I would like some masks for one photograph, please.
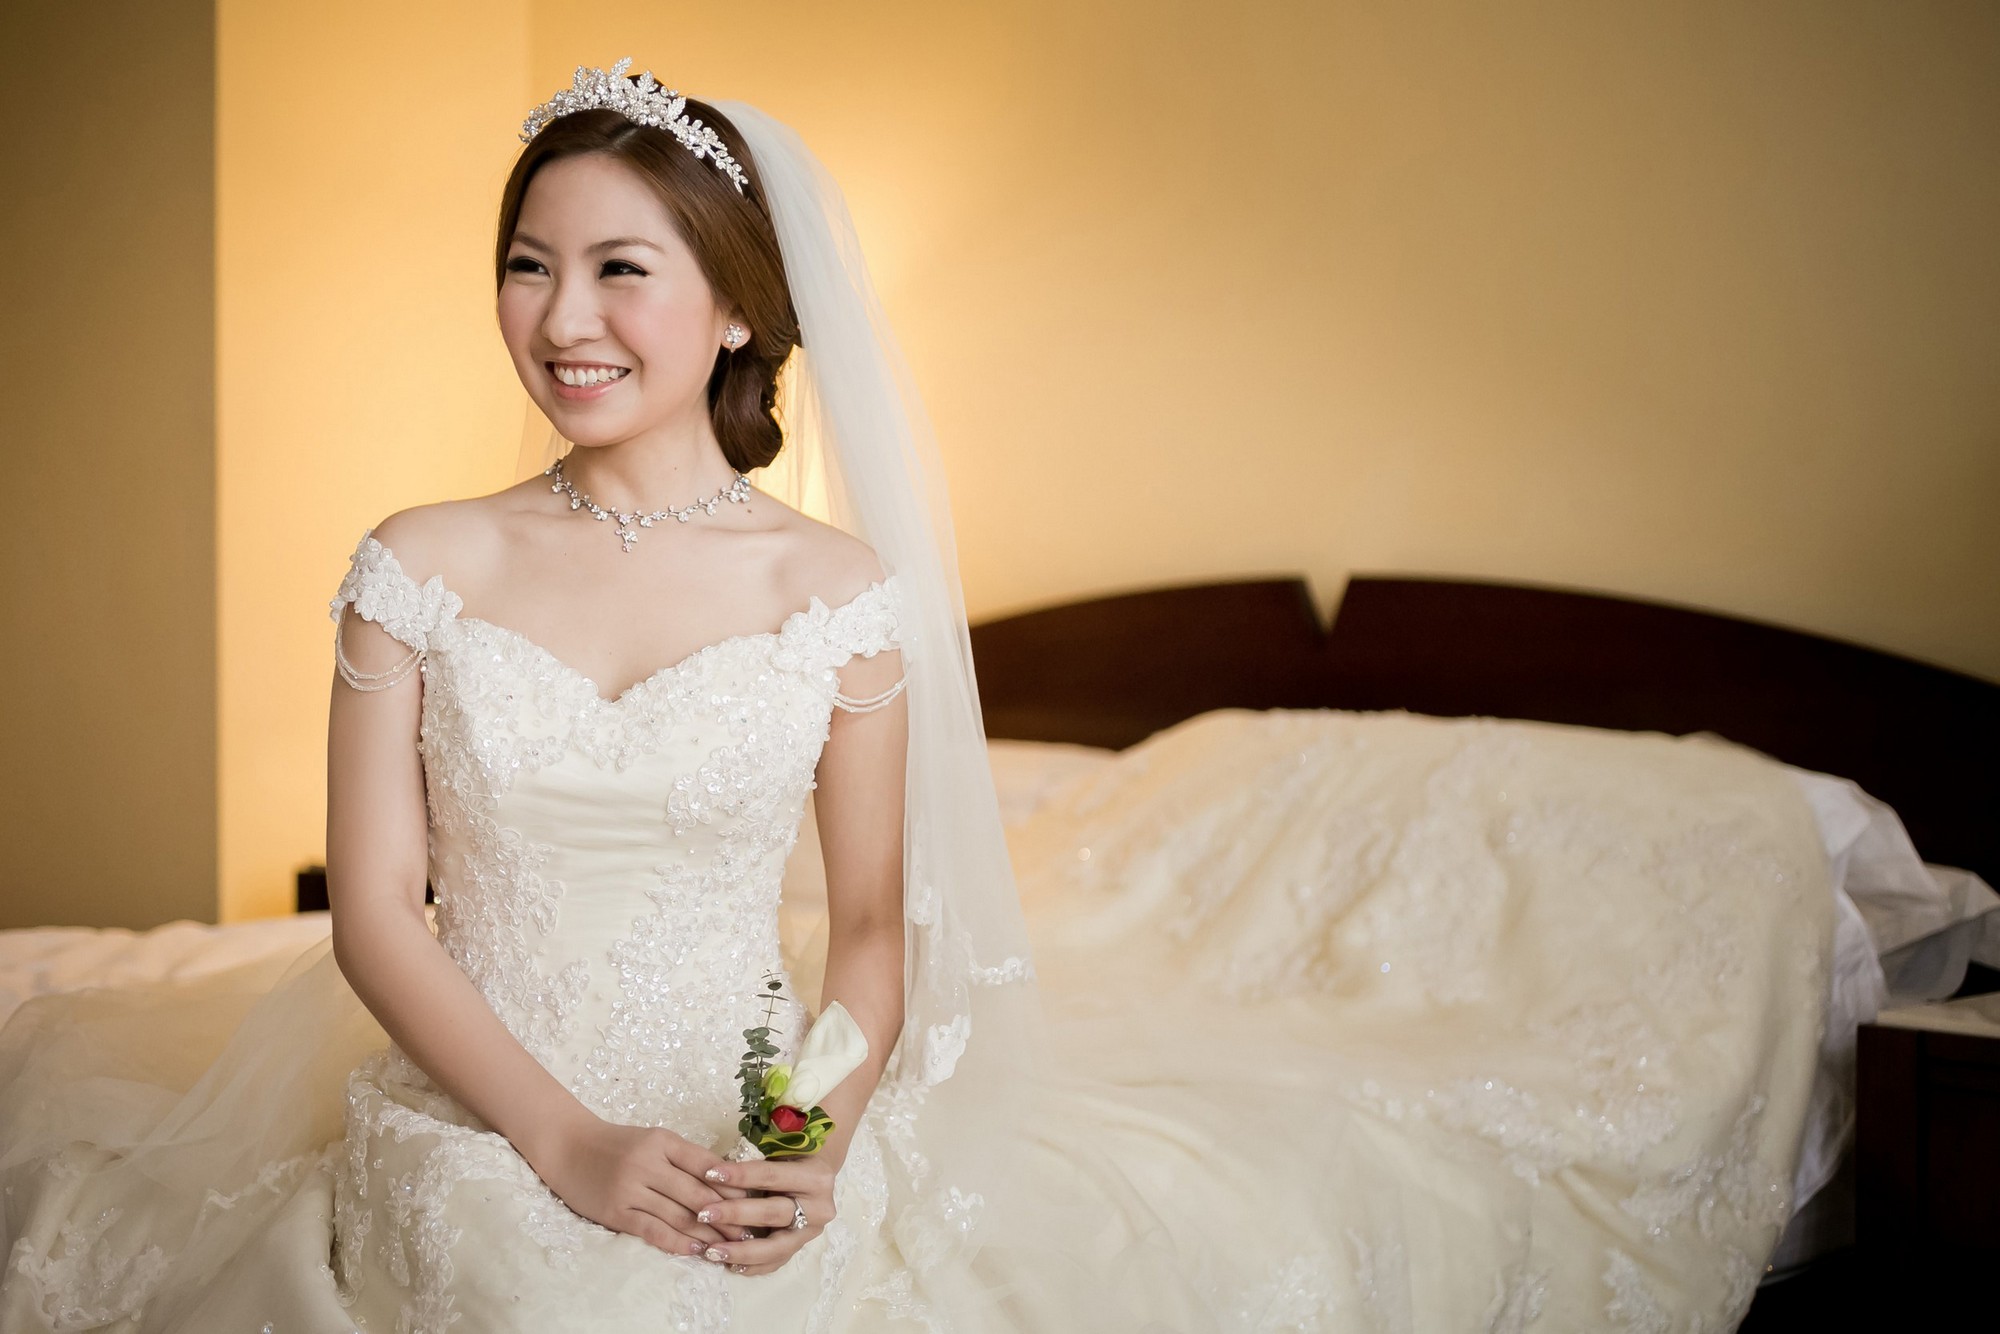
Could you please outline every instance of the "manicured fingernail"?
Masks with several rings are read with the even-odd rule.
[[[697,1256],[701,1256],[704,1252],[705,1248],[703,1243],[697,1241],[690,1243],[690,1254]]]
[[[697,1215],[698,1220],[703,1223],[709,1223],[714,1221],[714,1210],[707,1208],[703,1208]]]
[[[715,1182],[726,1182],[727,1178],[726,1174],[722,1168],[710,1168],[703,1175],[709,1180]]]
[[[724,1262],[727,1258],[726,1253],[716,1248],[709,1248],[705,1253],[705,1258],[714,1262]]]

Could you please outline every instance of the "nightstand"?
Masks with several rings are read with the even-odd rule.
[[[2000,1257],[2000,992],[1884,1012],[1858,1032],[1856,1152],[1856,1227],[1858,1247],[1871,1261],[1923,1255],[1928,1269],[1955,1260],[1979,1259],[1988,1265]]]

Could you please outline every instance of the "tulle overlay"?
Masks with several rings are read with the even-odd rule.
[[[967,1259],[890,1214],[884,1164],[924,1149],[920,1124],[879,1094],[840,1178],[840,1219],[778,1275],[746,1279],[597,1227],[567,1211],[514,1152],[405,1060],[345,988],[326,945],[171,987],[57,994],[28,1002],[0,1032],[6,1267],[0,1321],[7,1330],[915,1330],[1434,1331],[1731,1329],[1784,1222],[1816,1047],[1831,925],[1826,869],[1809,810],[1775,764],[1718,741],[1392,714],[1222,711],[1173,728],[1060,786],[1008,834],[1033,933],[1043,1010],[1035,1069],[1020,1073],[1024,1108],[957,1129],[1014,1145],[1015,1191],[942,1203],[980,1214],[982,1244]],[[694,720],[715,694],[806,720],[753,765],[811,764],[814,670],[894,640],[893,589],[713,655],[702,691],[652,715],[661,744],[620,771],[570,748],[469,803],[458,821],[436,809],[440,938],[528,1045],[600,1111],[721,1142],[729,1117],[706,1073],[711,1040],[733,1041],[733,970],[782,965],[809,991],[816,964],[775,942],[810,940],[815,903],[797,857],[783,907],[771,896],[803,811],[805,780],[750,784],[775,861],[749,860],[731,898],[682,893],[739,806],[688,823],[640,904],[616,898],[633,877],[604,850],[644,843],[678,780],[721,753]],[[478,756],[534,740],[468,701],[564,690],[559,668],[525,644],[454,651],[451,605],[385,596],[418,587],[365,539],[346,590],[390,624],[411,613],[427,647],[426,762],[447,802]],[[580,965],[573,1006],[551,980]]]

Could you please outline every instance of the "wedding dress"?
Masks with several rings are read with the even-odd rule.
[[[1019,1148],[1015,1202],[966,1265],[919,1266],[923,1238],[890,1224],[884,1155],[923,1151],[886,1085],[860,1123],[835,1190],[840,1215],[777,1274],[748,1278],[605,1229],[569,1211],[511,1147],[437,1087],[364,1017],[269,1010],[290,1032],[234,1033],[234,1042],[305,1041],[347,1073],[337,1096],[283,1095],[282,1132],[215,1101],[216,1137],[306,1142],[227,1193],[208,1190],[176,1258],[207,1276],[191,1291],[160,1258],[180,1184],[117,1174],[118,1135],[90,1123],[91,1079],[37,1074],[8,1040],[1,1070],[64,1109],[77,1143],[2,1171],[11,1255],[0,1289],[0,1329],[295,1332],[588,1330],[1457,1331],[1730,1329],[1784,1220],[1815,1043],[1830,911],[1812,820],[1775,765],[1719,741],[1404,715],[1219,711],[1166,731],[1075,780],[1010,831],[1048,1011],[1024,1114],[975,1129]],[[736,1055],[764,976],[806,971],[779,935],[780,896],[847,659],[899,644],[900,583],[893,574],[835,607],[816,599],[773,631],[720,641],[611,698],[523,635],[471,617],[437,577],[419,583],[367,533],[335,598],[421,654],[422,730],[438,939],[524,1045],[600,1115],[725,1148],[734,1136]],[[324,948],[288,969],[124,1001],[129,1030],[94,1077],[140,1072],[149,1038],[178,1032],[190,1076],[230,1038],[230,1011],[329,961]],[[85,994],[46,999],[64,1020],[92,1017]]]

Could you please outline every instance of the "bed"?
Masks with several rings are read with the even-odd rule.
[[[1854,1240],[1852,1095],[1855,1028],[1883,1007],[2000,990],[2000,901],[1988,886],[2000,882],[2000,685],[1903,657],[1819,636],[1705,611],[1586,591],[1472,580],[1355,575],[1344,590],[1330,626],[1322,621],[1306,581],[1296,578],[1241,580],[1149,589],[1070,602],[986,622],[971,630],[988,736],[994,739],[1003,795],[1035,783],[1041,746],[1120,749],[1208,709],[1316,708],[1522,719],[1631,731],[1715,734],[1763,752],[1791,768],[1823,824],[1838,897],[1835,969],[1820,1078],[1796,1187],[1801,1204],[1772,1255],[1773,1277],[1794,1273]]]
[[[1819,1082],[1797,1183],[1802,1207],[1781,1237],[1773,1267],[1783,1274],[1853,1239],[1850,1157],[1854,1029],[1883,1005],[2000,989],[1993,944],[2000,941],[2000,901],[1987,886],[2000,880],[2000,765],[2000,686],[1879,651],[1742,619],[1590,592],[1462,580],[1355,576],[1327,626],[1302,578],[1256,579],[1156,588],[1080,600],[987,621],[971,629],[997,789],[1010,823],[1103,758],[1213,709],[1327,709],[1520,719],[1620,730],[1718,734],[1788,765],[1821,823],[1836,879],[1836,961]],[[314,866],[300,872],[297,917],[219,927],[180,922],[145,932],[56,928],[0,932],[0,1017],[33,993],[99,984],[183,976],[301,949],[327,930],[323,872]]]

